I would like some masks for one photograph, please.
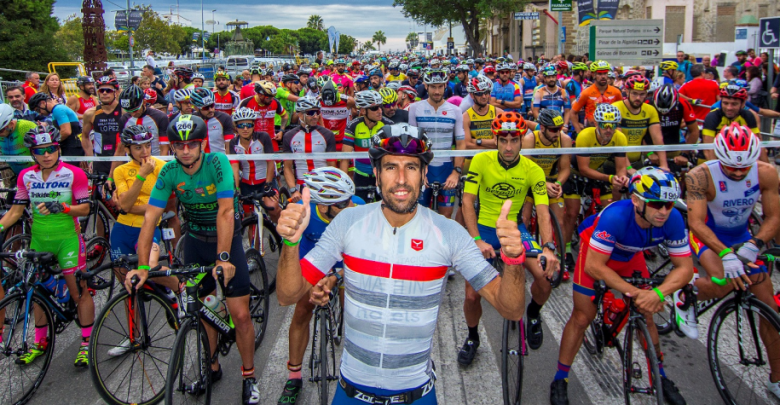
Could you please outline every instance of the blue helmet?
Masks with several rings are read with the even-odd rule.
[[[670,173],[654,167],[644,167],[636,172],[632,177],[630,182],[629,191],[645,200],[668,201],[675,201],[680,197],[681,193],[679,185],[674,176]]]

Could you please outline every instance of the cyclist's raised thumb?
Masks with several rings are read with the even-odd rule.
[[[302,187],[301,195],[302,201],[305,207],[308,207],[310,203],[310,191],[308,187]]]
[[[508,200],[505,200],[502,206],[498,219],[503,220],[508,220],[508,216],[512,206],[512,200],[510,199],[506,199]]]

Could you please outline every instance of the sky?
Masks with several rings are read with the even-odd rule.
[[[216,31],[226,30],[224,24],[237,19],[248,22],[250,26],[261,25],[272,25],[278,28],[298,29],[305,26],[309,16],[315,14],[322,16],[326,28],[333,26],[341,33],[353,36],[362,42],[370,39],[375,31],[383,30],[388,41],[381,49],[398,50],[405,49],[405,37],[411,31],[424,31],[423,27],[404,17],[400,7],[392,7],[392,0],[365,0],[359,1],[347,0],[337,3],[332,1],[303,0],[294,2],[279,0],[254,1],[246,0],[234,0],[228,9],[223,3],[213,0],[206,0],[203,5],[204,13],[204,20],[212,20],[211,10],[217,9],[213,19],[220,23],[214,27]],[[201,26],[201,16],[200,1],[182,1],[178,2],[182,25]],[[54,6],[54,15],[62,21],[74,13],[81,15],[81,0],[57,0]],[[108,28],[113,29],[113,11],[120,9],[127,4],[125,0],[101,0],[106,13],[104,17]],[[176,0],[146,0],[136,4],[152,4],[153,9],[162,15],[170,13],[172,7],[176,15]],[[190,19],[192,23],[186,22],[184,18]],[[211,30],[210,24],[206,29]]]

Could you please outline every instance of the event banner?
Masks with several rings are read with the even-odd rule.
[[[619,0],[598,0],[598,10],[594,4],[594,0],[577,0],[577,4],[579,21],[579,26],[584,26],[589,25],[592,20],[612,20],[616,18],[619,5]]]
[[[592,19],[597,19],[597,16],[595,12],[594,0],[577,0],[577,5],[579,21],[579,25],[582,26],[588,25]]]

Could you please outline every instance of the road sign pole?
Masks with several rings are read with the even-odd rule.
[[[130,59],[131,75],[132,77],[132,68],[133,70],[135,68],[134,64],[133,49],[133,31],[132,29],[128,31],[129,37],[129,50],[130,54],[129,55]],[[127,9],[128,19],[129,21],[130,7],[130,2],[131,1],[127,0]]]
[[[563,53],[563,40],[562,42],[563,36],[563,12],[559,10],[558,15],[558,53],[559,55]]]

